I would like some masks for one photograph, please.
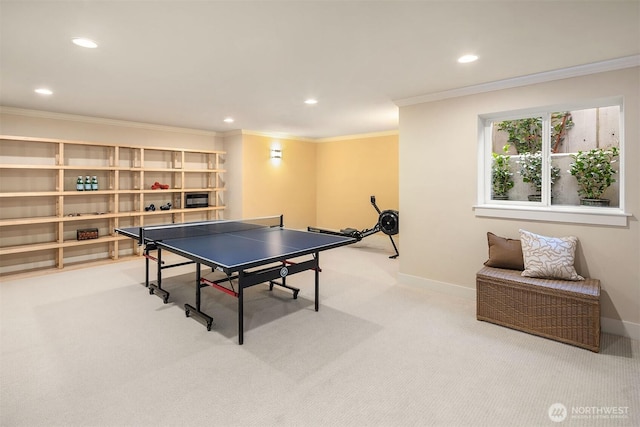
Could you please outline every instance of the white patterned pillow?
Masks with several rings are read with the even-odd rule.
[[[555,278],[569,280],[585,280],[582,276],[578,275],[574,267],[574,259],[578,238],[573,236],[558,238],[542,236],[521,229],[519,230],[525,268],[521,275],[528,277]]]

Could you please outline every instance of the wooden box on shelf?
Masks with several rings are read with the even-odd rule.
[[[97,228],[87,228],[83,229],[78,229],[77,232],[77,240],[85,240],[96,239],[99,237]]]

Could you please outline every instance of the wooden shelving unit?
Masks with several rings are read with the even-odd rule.
[[[140,251],[135,242],[115,233],[114,228],[218,219],[225,207],[222,195],[225,190],[222,178],[225,151],[135,146],[41,138],[0,135],[0,277],[28,271],[51,268],[60,269],[70,265],[139,255]],[[207,207],[185,208],[185,198],[188,193],[207,193],[209,202]],[[99,189],[95,191],[76,191],[76,178],[97,175]],[[77,240],[76,231],[84,228],[98,228],[98,239]],[[168,189],[150,189],[155,182],[169,185]],[[171,210],[159,210],[166,203],[171,203]],[[155,211],[145,210],[151,203],[156,207]]]

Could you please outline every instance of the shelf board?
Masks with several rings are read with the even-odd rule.
[[[116,190],[115,189],[91,191],[36,191],[14,192],[4,192],[0,193],[0,198],[33,197],[46,197],[69,196],[81,196],[104,195],[123,194],[158,193],[167,192],[165,193],[195,192],[217,192],[226,191],[226,188],[191,188],[189,189],[170,189],[164,190],[160,189],[156,190],[146,189],[142,190],[138,189]]]
[[[181,190],[181,191],[186,192],[196,192],[194,193],[203,192],[217,192],[226,191],[226,188],[222,187],[212,187],[208,188],[186,188]]]
[[[137,190],[138,192],[146,194],[153,193],[161,194],[162,193],[173,193],[185,191],[181,189],[170,188],[166,189],[155,189],[155,190],[148,188],[144,188],[146,189]]]
[[[153,215],[205,211],[215,211],[225,209],[225,206],[210,206],[201,208],[174,208],[164,211],[160,210],[152,211],[130,211],[114,213],[94,214],[96,213],[83,213],[79,216],[74,216],[68,215],[61,217],[56,216],[42,217],[34,217],[7,219],[0,220],[0,227],[54,223],[63,222],[86,221],[115,218],[138,217],[142,216]]]
[[[110,171],[123,170],[127,170],[131,169],[127,167],[111,166],[103,166],[105,165],[100,166],[96,165],[97,166],[87,165],[62,165],[58,167],[63,170],[98,171]]]
[[[95,239],[81,240],[70,240],[63,242],[51,242],[12,246],[0,248],[0,256],[21,253],[38,251],[51,250],[57,249],[61,247],[70,247],[87,245],[100,244],[116,241],[131,240],[125,236],[114,235],[116,236],[106,236]]]
[[[28,169],[51,170],[57,170],[61,168],[61,166],[53,164],[41,164],[43,165],[37,164],[0,164],[0,169]]]
[[[54,250],[59,248],[61,244],[57,242],[49,242],[47,243],[40,243],[24,245],[4,247],[0,249],[0,256],[20,253],[40,251],[49,250]]]
[[[83,191],[64,191],[59,193],[59,195],[70,196],[81,196],[104,195],[110,195],[118,193],[118,190],[114,190],[110,189],[109,190]]]
[[[74,165],[37,164],[0,164],[0,169],[28,169],[51,170],[87,171],[105,171],[152,172],[160,172],[177,173],[181,172],[192,173],[225,173],[226,169],[205,169],[175,168],[154,168],[138,167],[122,166]]]
[[[131,167],[129,168],[121,168],[121,170],[137,171],[152,172],[162,172],[177,173],[181,172],[194,173],[223,173],[227,171],[223,169],[209,169],[205,168],[201,169],[189,168],[174,168],[166,167],[168,168],[146,167]]]
[[[22,218],[6,219],[0,220],[0,227],[10,226],[27,225],[41,224],[50,223],[55,223],[60,221],[62,219],[59,217],[52,216],[50,217],[32,217]]]
[[[71,247],[89,245],[95,244],[106,243],[116,241],[126,241],[131,239],[127,236],[117,235],[112,236],[106,236],[100,237],[96,239],[80,240],[70,240],[66,241],[61,244],[62,247]]]
[[[103,258],[88,260],[90,261],[70,262],[66,261],[64,264],[64,270],[75,270],[95,266],[109,264],[116,262],[130,262],[141,258],[141,254],[136,254],[132,255],[120,255],[116,257],[107,256]],[[61,271],[61,268],[57,266],[45,266],[43,267],[29,268],[22,270],[19,272],[4,272],[0,273],[0,278],[22,279],[38,277],[49,274]]]
[[[89,220],[97,220],[107,218],[137,216],[140,212],[122,212],[120,213],[116,213],[94,214],[84,213],[79,216],[71,216],[69,215],[61,217],[57,216],[37,217],[16,218],[0,220],[0,227],[40,224]]]
[[[5,198],[26,197],[54,197],[62,195],[63,193],[56,191],[29,191],[25,192],[12,192],[0,193],[0,198]]]
[[[136,170],[140,170],[146,172],[167,172],[171,173],[182,172],[185,170],[181,168],[161,167],[143,167],[141,168],[135,168]]]
[[[80,166],[71,165],[38,164],[0,164],[0,169],[28,169],[51,170],[64,170],[87,171],[128,171],[134,169],[130,167],[88,165],[78,165]],[[138,171],[143,170],[138,167]]]
[[[207,206],[209,207],[197,208],[187,208],[175,209],[175,211],[180,213],[195,212],[202,211],[200,212],[207,211],[212,211],[221,210],[225,209],[225,206]]]
[[[52,223],[76,221],[96,220],[110,218],[136,216],[140,213],[137,212],[124,212],[120,213],[116,213],[94,214],[84,213],[79,216],[71,216],[69,215],[61,217],[56,216],[17,218],[0,220],[0,227],[41,224]]]
[[[65,222],[81,221],[106,219],[120,217],[127,217],[131,215],[131,212],[123,212],[121,213],[100,213],[102,214],[94,213],[82,213],[78,216],[67,215],[61,218],[57,218],[58,221]]]
[[[183,169],[184,172],[191,173],[223,173],[227,171],[223,169],[222,169]]]
[[[133,216],[143,215],[146,216],[151,215],[172,214],[181,213],[196,212],[200,211],[201,212],[221,210],[225,209],[225,206],[207,206],[209,207],[197,208],[173,208],[169,210],[161,210],[158,208],[154,211],[137,212],[135,215],[130,215]]]
[[[193,192],[205,192],[224,191],[224,188],[215,188],[177,188],[161,189],[151,190],[153,189],[132,190],[136,192],[141,192],[145,194],[158,193],[158,194],[163,193],[170,193]]]

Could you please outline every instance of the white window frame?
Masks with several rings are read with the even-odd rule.
[[[625,192],[624,105],[622,97],[612,97],[585,102],[484,114],[478,116],[478,150],[477,203],[473,208],[477,217],[486,217],[587,224],[614,226],[627,226],[628,218],[632,214],[625,212]],[[577,110],[611,106],[620,106],[619,150],[619,171],[616,176],[619,186],[619,207],[604,207],[551,205],[550,180],[543,180],[542,201],[538,202],[504,200],[492,200],[491,193],[492,139],[491,123],[537,116],[543,118],[543,138],[542,153],[550,153],[550,116],[552,112]],[[550,156],[543,160],[542,176],[549,176]]]

